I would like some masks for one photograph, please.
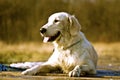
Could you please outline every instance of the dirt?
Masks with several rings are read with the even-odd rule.
[[[110,70],[112,71],[108,70],[98,70],[97,73],[97,75],[89,75],[86,77],[68,77],[68,75],[66,74],[62,74],[48,73],[41,76],[29,76],[21,75],[21,72],[16,71],[12,72],[14,71],[4,71],[0,72],[0,80],[79,80],[79,79],[83,80],[88,79],[93,80],[104,79],[102,80],[109,79],[113,80],[111,79],[115,80],[113,79],[118,80],[120,79],[120,71],[114,71]]]

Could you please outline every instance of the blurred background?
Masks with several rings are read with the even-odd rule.
[[[47,22],[47,18],[52,14],[56,12],[62,12],[64,11],[74,15],[78,18],[79,21],[82,26],[82,31],[86,34],[87,38],[91,41],[100,42],[112,42],[119,41],[120,39],[120,0],[74,0],[76,1],[72,0],[0,0],[0,40],[9,43],[21,42],[30,41],[41,41],[41,37],[39,34],[39,28]]]
[[[0,0],[0,63],[11,63],[15,62],[34,61],[44,61],[49,57],[53,47],[51,44],[42,44],[42,39],[39,33],[39,31],[40,27],[46,23],[49,16],[54,13],[57,12],[67,12],[76,16],[82,26],[82,30],[85,34],[89,41],[92,42],[96,49],[100,57],[100,59],[99,63],[101,63],[105,61],[109,64],[116,62],[119,63],[120,61],[120,42],[119,44],[120,38],[120,0]],[[48,56],[44,56],[46,52],[47,55],[48,53]],[[116,56],[113,54],[117,54]]]

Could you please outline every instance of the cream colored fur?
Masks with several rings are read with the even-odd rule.
[[[44,38],[44,42],[48,42],[48,40],[45,40],[45,39],[49,39],[52,36],[56,35],[56,33],[60,32],[59,38],[58,36],[54,41],[50,41],[54,44],[54,51],[50,58],[44,63],[40,65],[37,65],[27,70],[22,72],[22,74],[27,75],[35,75],[41,73],[48,73],[54,71],[61,70],[65,73],[69,73],[67,74],[71,77],[78,77],[82,75],[82,73],[91,74],[96,74],[96,70],[97,60],[98,59],[97,54],[95,50],[91,44],[86,38],[82,32],[79,30],[81,30],[81,26],[78,21],[74,16],[69,14],[65,12],[58,12],[60,13],[56,13],[50,16],[48,20],[48,23],[44,25],[41,29],[45,29],[47,30],[43,33],[40,34],[44,37]],[[90,35],[93,36],[95,35]],[[47,48],[46,49],[47,51]]]

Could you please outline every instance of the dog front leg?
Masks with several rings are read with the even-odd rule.
[[[69,77],[79,77],[81,73],[81,69],[79,65],[77,65],[73,70],[69,72]]]
[[[83,76],[87,73],[86,72],[91,74],[95,74],[97,72],[95,70],[91,70],[89,66],[87,65],[80,65],[82,66],[79,65],[75,66],[75,68],[71,71],[69,73],[69,77],[78,77]]]
[[[42,65],[38,65],[26,70],[21,73],[24,75],[35,75],[41,73],[41,74],[44,73],[48,73],[55,70],[56,69],[58,68],[49,64],[44,64]]]

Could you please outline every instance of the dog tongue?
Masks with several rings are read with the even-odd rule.
[[[48,42],[49,38],[50,37],[44,37],[43,43],[44,41],[44,43]]]

